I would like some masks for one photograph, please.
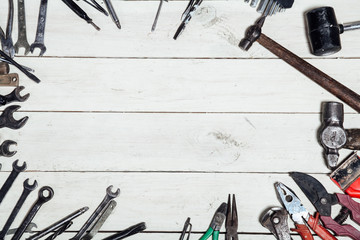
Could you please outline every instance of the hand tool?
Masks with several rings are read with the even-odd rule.
[[[22,172],[26,170],[26,162],[19,166],[18,164],[19,160],[15,160],[12,165],[12,170],[10,174],[4,183],[0,190],[0,205],[7,193],[15,181],[20,172]]]
[[[103,0],[106,7],[113,21],[120,30],[121,28],[120,22],[119,20],[111,2],[111,0]]]
[[[26,70],[30,72],[35,72],[35,70],[29,67],[23,65],[19,65],[22,67]],[[0,62],[4,62],[8,64],[12,64],[12,63],[5,59],[0,57]]]
[[[251,0],[244,0],[244,2],[249,3],[250,1],[250,6],[255,8],[257,5],[257,12],[259,12],[264,16],[270,16],[277,13],[277,12],[281,12],[285,11],[285,9],[291,8],[294,2],[294,0]]]
[[[38,198],[33,205],[23,220],[18,229],[14,235],[11,240],[20,240],[27,227],[33,219],[43,204],[47,202],[53,198],[54,192],[52,188],[48,186],[44,186],[39,190],[38,194]]]
[[[175,40],[177,39],[179,35],[183,32],[186,26],[189,22],[197,9],[198,9],[201,4],[203,0],[190,0],[185,10],[182,15],[181,20],[182,21],[175,34],[173,38]]]
[[[48,227],[42,230],[36,234],[31,236],[26,239],[28,240],[36,240],[41,238],[59,228],[63,226],[64,225],[66,225],[74,219],[79,216],[86,212],[89,208],[88,207],[84,207],[80,209],[79,209],[63,218],[60,220],[54,223]]]
[[[12,129],[18,129],[24,126],[26,123],[28,119],[28,117],[26,116],[19,120],[15,120],[13,117],[13,113],[17,110],[21,108],[20,107],[19,105],[12,105],[8,107],[7,107],[0,116],[0,128],[6,127]]]
[[[87,233],[80,239],[85,240],[89,240],[93,238],[98,232],[105,222],[112,212],[116,206],[117,204],[115,200],[113,200],[109,202],[106,207],[103,211],[93,223],[92,227],[89,228],[88,233]]]
[[[140,232],[141,232],[146,229],[146,224],[143,222],[141,222],[126,229],[112,235],[101,240],[120,240],[136,234]]]
[[[321,56],[330,55],[335,53],[341,50],[341,46],[340,35],[345,31],[354,30],[360,28],[360,21],[344,24],[338,24],[335,13],[333,8],[327,6],[313,9],[309,11],[305,14],[306,18],[307,32],[308,37],[310,41],[310,45],[311,53],[317,56]]]
[[[34,75],[28,71],[15,61],[11,58],[7,56],[4,52],[0,50],[0,56],[11,63],[13,65],[16,67],[27,76],[32,80],[36,82],[37,83],[41,82],[40,81],[40,79],[39,79]]]
[[[192,224],[190,222],[190,217],[188,217],[185,222],[183,228],[183,229],[180,236],[179,240],[183,240],[184,239],[186,234],[187,234],[187,236],[186,240],[189,240],[190,238],[191,233],[192,229]]]
[[[90,2],[87,0],[82,0],[99,11],[105,15],[108,16],[108,14],[106,10],[98,3],[97,4],[96,0],[89,0],[92,2]]]
[[[18,39],[14,46],[15,52],[18,53],[20,48],[24,48],[25,50],[24,54],[27,55],[30,51],[30,46],[27,40],[26,27],[26,22],[25,5],[24,0],[18,0]]]
[[[27,233],[34,233],[35,231],[34,232],[33,228],[37,228],[37,225],[35,223],[31,222],[28,226],[26,230],[24,231]],[[9,229],[7,233],[7,235],[13,235],[17,230],[17,228],[12,228],[14,229]]]
[[[347,195],[338,193],[333,194],[329,194],[324,187],[318,180],[311,176],[304,173],[296,172],[292,172],[290,175],[299,187],[314,206],[320,215],[320,219],[325,227],[331,230],[339,236],[347,236],[355,240],[360,240],[360,231],[356,230],[353,226],[336,222],[331,216],[331,211],[332,205],[340,204],[342,206],[350,210],[352,214],[351,215],[353,220],[359,224],[360,224],[360,204],[351,199],[351,197]],[[346,217],[340,216],[339,220],[340,219],[346,220]]]
[[[47,237],[45,240],[53,240],[57,237],[63,233],[69,228],[72,226],[73,222],[71,221],[64,223],[61,227],[55,230],[54,233]]]
[[[2,47],[3,51],[11,58],[14,58],[15,52],[13,44],[12,35],[13,24],[14,8],[14,4],[13,0],[9,0],[8,3],[9,4],[8,11],[8,18],[6,32],[5,34],[1,27],[0,28],[0,35]]]
[[[161,9],[164,1],[168,2],[168,0],[160,0],[160,1],[156,15],[151,29],[152,32],[155,31],[159,16],[160,16]]]
[[[290,233],[288,224],[287,219],[288,219],[288,215],[285,209],[278,207],[272,207],[267,211],[263,214],[260,221],[262,225],[263,226],[269,230],[278,240],[290,240],[292,239]]]
[[[356,152],[353,152],[340,166],[331,173],[330,177],[333,182],[338,186],[339,186],[342,191],[346,192],[349,196],[357,198],[360,198],[360,159]]]
[[[23,184],[23,191],[20,197],[11,213],[2,229],[0,233],[0,240],[4,240],[4,239],[17,215],[24,203],[27,198],[32,191],[35,190],[38,185],[36,179],[33,184],[29,184],[29,179],[26,179]]]
[[[16,145],[18,144],[14,141],[10,140],[5,140],[0,146],[0,156],[7,157],[11,157],[15,155],[17,151],[10,151],[9,149],[11,145]]]
[[[265,35],[266,34],[261,33],[261,29],[265,21],[265,17],[261,17],[256,23],[247,30],[245,38],[240,41],[239,47],[247,51],[255,41],[256,41],[271,52],[286,62],[312,80],[347,104],[358,112],[360,112],[360,96],[356,93],[350,89],[335,80],[296,55],[285,48]]]
[[[237,232],[238,228],[238,216],[237,212],[236,203],[235,194],[233,194],[232,203],[231,205],[231,198],[229,193],[228,197],[227,210],[226,221],[225,225],[226,231],[225,240],[238,240],[238,236]]]
[[[322,240],[337,240],[334,236],[323,227],[319,221],[319,213],[316,214],[315,218],[310,214],[302,204],[300,200],[293,192],[293,191],[283,184],[279,182],[274,184],[279,198],[292,219],[295,223],[297,229],[291,230],[298,232],[303,239],[312,239],[311,233],[304,223],[305,220],[307,224]]]
[[[115,198],[119,196],[120,192],[120,191],[119,187],[116,191],[117,192],[112,192],[112,190],[113,186],[111,184],[106,190],[106,194],[104,198],[97,208],[95,210],[93,213],[81,228],[74,237],[69,240],[80,240],[85,234],[92,225],[93,223],[101,214],[106,208],[110,201]]]
[[[12,92],[6,95],[0,95],[0,106],[6,105],[6,104],[17,101],[18,102],[23,102],[27,100],[30,95],[29,93],[23,96],[20,95],[20,92],[25,88],[22,86],[18,87],[16,87]]]
[[[18,86],[19,84],[19,78],[18,74],[14,73],[10,74],[9,72],[10,68],[8,63],[4,62],[2,58],[0,58],[0,86]]]
[[[198,240],[205,240],[209,238],[211,235],[213,240],[218,240],[220,230],[223,223],[226,217],[227,205],[226,203],[222,203],[216,211],[213,217],[209,227],[205,234]]]
[[[44,44],[45,28],[46,23],[47,11],[48,0],[41,0],[40,5],[39,13],[38,18],[38,22],[35,40],[34,43],[31,44],[30,49],[31,53],[33,53],[35,48],[39,48],[40,49],[40,53],[39,56],[44,56],[42,55],[46,52],[46,48]]]
[[[83,19],[88,23],[92,25],[95,29],[99,31],[101,29],[94,23],[93,23],[92,19],[87,15],[85,11],[80,8],[73,0],[62,0],[71,10],[81,18]]]

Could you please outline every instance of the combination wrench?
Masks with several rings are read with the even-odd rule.
[[[24,48],[25,50],[24,54],[27,55],[30,51],[30,46],[27,39],[26,28],[26,22],[25,5],[24,0],[18,0],[18,39],[14,46],[15,52],[18,53],[20,48]]]
[[[8,11],[8,16],[6,32],[5,34],[1,27],[0,26],[1,40],[2,47],[4,51],[9,57],[14,58],[15,52],[13,44],[12,35],[13,24],[14,12],[14,4],[13,0],[9,0],[8,2],[9,6]]]
[[[23,191],[20,197],[10,215],[3,228],[0,233],[0,240],[4,240],[5,237],[9,230],[11,225],[15,219],[22,206],[30,193],[34,190],[36,189],[37,185],[38,185],[36,179],[33,184],[29,184],[29,179],[26,179],[23,184]]]
[[[46,20],[47,10],[48,0],[41,0],[39,12],[37,29],[36,34],[35,40],[33,44],[31,44],[30,49],[30,50],[32,54],[35,48],[39,48],[40,49],[40,53],[39,56],[43,56],[46,50],[46,48],[44,44],[44,39]]]
[[[106,194],[104,198],[97,208],[95,210],[93,213],[81,228],[74,237],[69,240],[81,240],[90,227],[91,226],[92,226],[94,221],[100,216],[107,207],[111,200],[119,196],[120,192],[120,191],[119,187],[116,191],[117,192],[112,192],[112,190],[113,186],[111,184],[106,190]]]
[[[15,160],[12,165],[12,171],[1,188],[0,191],[0,205],[9,190],[15,181],[20,172],[24,172],[22,171],[26,170],[26,162],[25,162],[20,166],[18,165],[18,161],[20,160]]]
[[[17,230],[11,240],[20,240],[20,239],[31,222],[43,204],[47,202],[53,198],[54,192],[52,188],[48,186],[44,186],[39,190],[38,194],[38,198],[29,211]]]

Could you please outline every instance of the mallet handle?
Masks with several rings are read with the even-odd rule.
[[[257,41],[260,44],[274,54],[289,64],[309,78],[347,104],[359,113],[360,113],[360,95],[359,95],[350,89],[340,83],[301,58],[285,48],[264,34],[261,34]]]

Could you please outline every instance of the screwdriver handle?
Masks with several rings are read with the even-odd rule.
[[[359,113],[360,113],[360,95],[359,95],[334,79],[301,58],[285,48],[265,35],[260,33],[260,36],[257,40],[257,42],[274,54],[286,62],[312,80],[347,104]]]

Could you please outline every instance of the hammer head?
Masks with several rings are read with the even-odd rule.
[[[307,12],[306,14],[307,32],[310,43],[310,46],[312,54],[319,56],[331,55],[341,50],[340,34],[342,31],[340,27],[337,22],[334,10],[332,7],[321,7],[319,8],[313,9]]]
[[[338,150],[342,148],[345,144],[347,140],[346,132],[343,126],[344,115],[343,104],[336,102],[326,102],[323,106],[323,118],[322,120],[323,126],[320,132],[320,141],[325,149],[325,153],[326,157],[329,167],[336,167],[338,161],[339,155]]]
[[[259,38],[261,34],[261,30],[263,25],[265,21],[266,16],[263,16],[257,20],[255,24],[251,26],[246,30],[245,37],[240,41],[239,46],[242,50],[248,51],[251,47],[254,42]]]

